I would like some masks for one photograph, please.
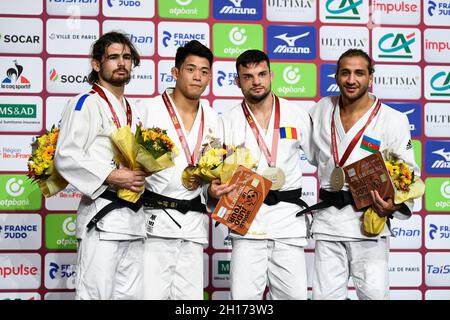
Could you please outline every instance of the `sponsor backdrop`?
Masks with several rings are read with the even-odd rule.
[[[132,80],[125,92],[134,100],[155,96],[174,83],[170,70],[177,47],[194,38],[213,49],[215,57],[212,80],[203,98],[214,108],[223,113],[242,98],[235,84],[234,59],[246,49],[255,48],[266,51],[271,59],[274,73],[273,91],[278,95],[293,100],[302,108],[310,108],[323,96],[340,94],[334,81],[335,63],[340,54],[350,47],[364,49],[375,59],[374,92],[385,102],[409,117],[414,151],[427,187],[425,196],[416,202],[413,217],[407,221],[393,220],[390,261],[391,297],[395,299],[450,299],[450,4],[450,0],[363,0],[212,0],[0,0],[0,299],[72,299],[76,266],[75,213],[81,194],[71,186],[50,199],[43,198],[37,186],[29,181],[26,175],[26,162],[31,152],[30,143],[33,137],[58,124],[63,107],[69,98],[89,88],[85,78],[90,69],[88,53],[92,42],[108,30],[124,30],[139,49],[143,57],[142,65],[135,69]],[[210,226],[210,245],[205,248],[204,269],[205,299],[228,299],[229,295],[230,242],[225,228]],[[316,169],[304,162],[304,196],[309,204],[316,203],[318,186]],[[311,278],[314,244],[311,240],[307,249],[308,276]],[[357,298],[350,280],[349,299]]]

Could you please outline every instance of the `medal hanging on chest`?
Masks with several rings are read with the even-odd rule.
[[[272,141],[272,148],[270,152],[264,140],[259,131],[255,122],[246,104],[244,99],[241,104],[244,114],[251,129],[255,137],[259,147],[266,159],[269,166],[267,169],[265,169],[262,175],[264,177],[272,182],[271,190],[279,190],[285,183],[286,178],[284,173],[282,169],[275,166],[276,164],[277,153],[279,137],[280,117],[280,105],[278,97],[274,95],[275,103],[275,114],[274,127]]]
[[[179,120],[168,96],[165,91],[162,96],[163,100],[168,111],[177,133],[188,163],[188,165],[183,171],[181,175],[181,184],[188,190],[192,191],[197,189],[201,184],[200,179],[193,174],[195,167],[195,161],[197,157],[203,137],[204,121],[204,115],[203,110],[200,106],[201,116],[201,121],[197,137],[197,141],[193,153],[191,153],[187,140],[184,134],[180,124]]]
[[[367,127],[376,115],[381,107],[381,102],[377,99],[375,102],[375,107],[369,117],[366,123],[358,132],[353,138],[351,142],[348,146],[340,161],[339,159],[337,143],[335,122],[334,120],[337,103],[340,99],[340,98],[335,102],[332,114],[331,129],[331,139],[332,153],[335,163],[335,167],[332,171],[330,177],[330,183],[331,191],[336,192],[340,191],[344,187],[345,181],[345,174],[343,168],[342,168],[356,145],[359,140]]]

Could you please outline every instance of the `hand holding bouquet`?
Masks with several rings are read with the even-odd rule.
[[[128,126],[123,126],[111,134],[111,138],[120,153],[118,157],[120,163],[132,170],[142,170],[148,173],[154,173],[174,165],[172,158],[178,154],[174,143],[167,135],[166,131],[159,128],[144,129],[141,125],[137,125],[136,131],[134,135]],[[138,200],[143,191],[139,194],[126,189],[120,189],[117,193],[120,198],[134,203]]]
[[[420,178],[415,176],[414,173],[401,158],[390,150],[386,150],[383,152],[386,168],[388,169],[391,180],[396,190],[394,198],[394,204],[400,204],[408,200],[419,198],[424,194],[425,188],[424,182]],[[365,234],[369,236],[376,236],[382,231],[387,220],[387,216],[380,217],[372,207],[371,207],[364,212],[363,229]]]
[[[52,126],[51,130],[42,135],[35,138],[31,144],[32,148],[32,153],[27,163],[28,169],[28,176],[33,180],[38,183],[41,191],[45,197],[50,197],[54,195],[65,188],[69,184],[59,175],[54,166],[54,156],[59,132],[59,128]]]
[[[220,142],[219,139],[209,136],[209,142],[203,145],[200,158],[193,174],[205,182],[210,182],[215,179],[220,179],[222,183],[228,183],[237,167],[240,165],[244,166],[249,169],[253,169],[257,166],[257,162],[252,156],[249,150],[243,146],[225,145]]]

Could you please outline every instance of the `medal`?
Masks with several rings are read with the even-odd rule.
[[[200,182],[198,178],[193,174],[194,169],[196,168],[192,166],[188,166],[183,170],[182,174],[181,179],[182,184],[186,189],[191,191],[195,190],[200,186]]]
[[[333,170],[330,177],[330,182],[331,188],[333,192],[337,192],[341,190],[343,188],[345,181],[345,175],[344,170],[340,167],[336,166]]]
[[[162,97],[169,114],[174,125],[187,160],[188,165],[183,171],[181,177],[181,183],[186,189],[191,191],[195,190],[200,186],[201,182],[198,177],[193,175],[195,160],[197,157],[203,137],[204,121],[204,117],[203,108],[200,107],[201,115],[199,130],[197,137],[197,141],[196,145],[192,154],[191,153],[187,140],[183,132],[179,121],[166,90],[163,94]]]
[[[375,102],[375,106],[370,115],[366,123],[353,138],[344,153],[341,159],[339,160],[335,123],[334,119],[338,100],[335,101],[333,110],[332,114],[331,129],[331,146],[333,158],[334,158],[335,166],[330,176],[330,185],[333,192],[337,192],[341,190],[345,183],[345,174],[342,168],[349,157],[355,146],[361,137],[363,133],[367,127],[376,115],[381,107],[381,103],[377,97]]]
[[[278,190],[284,185],[285,181],[285,175],[281,168],[273,167],[267,167],[262,174],[263,177],[271,181],[272,183],[270,190]]]

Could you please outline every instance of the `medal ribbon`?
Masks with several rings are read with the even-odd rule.
[[[251,129],[257,141],[259,148],[263,152],[270,167],[275,167],[277,155],[277,149],[279,138],[280,114],[280,104],[279,100],[277,96],[273,95],[275,99],[275,110],[274,129],[272,141],[272,148],[270,152],[263,138],[260,133],[254,120],[244,100],[243,100],[241,104],[244,114]]]
[[[334,119],[334,116],[338,100],[335,102],[333,111],[332,116],[331,128],[332,148],[332,152],[334,160],[336,166],[343,167],[343,166],[351,153],[367,127],[376,115],[381,107],[381,103],[378,98],[377,98],[375,107],[369,117],[366,124],[360,130],[353,138],[350,144],[349,144],[340,161],[339,162],[339,158],[336,137],[336,131]]]
[[[162,96],[165,105],[168,111],[177,133],[181,144],[185,154],[189,166],[194,166],[200,147],[203,138],[204,124],[204,115],[203,110],[200,106],[201,112],[201,123],[199,129],[197,141],[195,148],[193,153],[191,154],[187,140],[184,134],[177,116],[175,111],[173,107],[167,92],[164,92]]]
[[[92,88],[93,91],[97,92],[102,99],[106,101],[112,114],[114,123],[118,129],[121,128],[121,125],[117,115],[113,107],[102,88],[96,84],[94,84]],[[127,100],[125,98],[126,104],[126,111],[127,125],[131,127],[132,119],[132,113],[131,108]]]

